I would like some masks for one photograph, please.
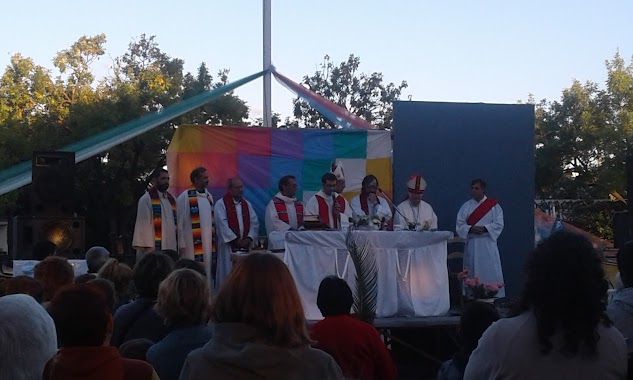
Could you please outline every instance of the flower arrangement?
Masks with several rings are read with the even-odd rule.
[[[464,271],[460,272],[457,276],[460,281],[461,279],[468,289],[469,289],[470,293],[474,299],[486,299],[495,298],[499,290],[504,287],[504,283],[487,283],[481,282],[477,276],[468,278],[469,273],[468,268],[465,268]]]
[[[349,219],[351,223],[355,228],[362,229],[373,229],[378,230],[383,229],[384,224],[386,219],[381,218],[377,215],[371,217],[366,215],[360,215]]]

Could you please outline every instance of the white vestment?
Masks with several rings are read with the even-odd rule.
[[[216,279],[215,284],[216,289],[219,289],[223,282],[229,274],[232,268],[231,256],[232,250],[231,241],[239,238],[229,227],[226,207],[224,202],[224,198],[217,200],[215,207],[215,214],[218,238]],[[245,200],[249,208],[250,226],[247,236],[251,238],[257,244],[259,225],[258,218],[250,202]],[[235,207],[239,228],[240,240],[244,233],[244,224],[241,202],[236,202],[233,200]]]
[[[503,230],[504,224],[502,208],[497,204],[474,225],[479,226],[484,226],[488,232],[479,235],[468,232],[472,226],[468,225],[466,221],[470,214],[488,197],[484,196],[482,200],[478,202],[473,199],[468,200],[460,209],[457,216],[456,227],[456,231],[459,237],[467,239],[464,251],[463,266],[469,270],[468,277],[479,277],[480,282],[491,283],[497,283],[504,282],[502,269],[499,252],[497,245],[497,240]],[[501,288],[496,296],[500,298],[505,296],[505,289]]]
[[[325,195],[321,189],[315,196],[310,198],[306,204],[304,213],[307,215],[319,215],[319,204],[316,196],[321,196],[325,201],[327,205],[328,209],[328,225],[330,228],[334,228],[334,222],[332,212],[333,202],[332,195]],[[352,215],[352,209],[347,200],[343,198],[345,205],[344,211],[340,213],[340,222],[339,227],[342,229],[347,229],[349,226],[349,220]],[[336,193],[332,193],[337,197],[340,196]]]
[[[267,206],[265,213],[265,223],[268,236],[269,234],[275,231],[285,232],[291,229],[296,230],[299,228],[295,203],[297,199],[284,196],[279,192],[274,196],[285,203],[289,223],[280,220],[274,201],[272,199]]]
[[[405,230],[409,228],[407,223],[416,223],[416,230],[427,229],[438,229],[438,219],[431,205],[422,200],[420,202],[417,207],[412,205],[408,199],[397,206],[397,210],[394,215],[394,225],[400,225]]]
[[[385,198],[378,196],[378,203],[374,204],[368,199],[368,208],[369,214],[368,216],[372,217],[378,215],[385,218],[386,222],[392,218],[392,212],[388,202]],[[354,217],[367,215],[362,208],[359,194],[352,199],[350,203],[352,211]]]
[[[150,195],[147,191],[144,195],[139,198],[134,232],[132,244],[133,248],[137,250],[137,262],[143,254],[156,250],[152,202]],[[176,223],[174,219],[174,210],[166,194],[162,192],[158,191],[161,207],[161,250],[167,249],[178,250]]]
[[[211,270],[212,246],[213,223],[212,222],[213,200],[209,192],[205,188],[205,193],[201,193],[197,192],[197,200],[199,212],[204,265],[207,276],[207,280],[211,290],[213,281]],[[189,198],[187,189],[177,198],[179,248],[184,251],[181,257],[194,260],[194,246]]]

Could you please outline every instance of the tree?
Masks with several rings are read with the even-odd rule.
[[[221,85],[228,82],[228,69],[220,70],[216,82],[209,76],[205,65],[201,64],[196,81],[191,73],[183,74],[183,60],[171,57],[160,49],[155,37],[141,36],[131,42],[126,53],[114,59],[112,76],[96,80],[91,68],[93,63],[105,54],[105,35],[83,36],[68,48],[58,52],[52,61],[58,72],[54,78],[51,71],[18,54],[14,55],[0,80],[0,169],[30,159],[32,150],[54,150],[180,101],[184,98]],[[194,113],[158,127],[147,133],[77,165],[75,169],[75,196],[79,214],[86,217],[87,243],[110,246],[112,237],[132,235],[136,201],[147,187],[148,175],[152,170],[165,164],[165,154],[176,123],[202,122],[224,124],[239,124],[249,117],[247,104],[232,93],[219,99],[214,108],[203,107],[204,113],[212,116],[205,119],[194,119]],[[0,214],[28,213],[28,187],[0,197]]]
[[[221,125],[245,125],[249,115],[249,109],[245,101],[234,95],[233,91],[224,94],[203,106],[199,110],[190,112],[182,117],[179,121],[187,120],[186,121],[198,124]],[[199,94],[222,86],[228,84],[228,79],[229,69],[223,69],[218,72],[218,80],[214,83],[205,63],[200,64],[196,78],[189,72],[184,79],[184,92],[183,97],[186,99]]]
[[[392,119],[393,113],[392,102],[399,99],[402,90],[408,87],[407,82],[403,81],[398,85],[391,83],[383,84],[383,74],[376,72],[369,74],[359,73],[360,59],[352,54],[347,60],[336,66],[326,54],[324,61],[313,75],[304,77],[302,82],[311,90],[323,96],[379,128],[388,129],[392,127]],[[288,120],[289,125],[322,128],[335,128],[334,124],[323,117],[307,103],[298,97],[292,101],[294,105],[294,120]]]
[[[580,83],[574,79],[571,86],[563,91],[560,101],[541,101],[536,106],[536,195],[541,198],[566,199],[586,199],[586,203],[568,212],[573,221],[607,238],[612,236],[608,211],[620,211],[621,205],[615,204],[609,208],[592,206],[591,202],[601,199],[607,199],[613,190],[630,198],[633,193],[633,63],[627,64],[617,52],[612,60],[606,61],[607,80],[603,87],[593,82]],[[633,202],[628,202],[629,208],[633,207]],[[629,215],[633,215],[633,209],[629,209]]]

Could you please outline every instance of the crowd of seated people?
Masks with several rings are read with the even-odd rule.
[[[325,319],[308,326],[295,282],[285,263],[271,254],[251,253],[237,263],[217,294],[210,294],[204,268],[195,261],[179,259],[160,252],[146,253],[133,268],[119,262],[99,247],[92,251],[88,274],[75,278],[72,266],[62,257],[46,255],[34,268],[33,277],[19,276],[0,282],[0,357],[13,360],[0,360],[0,379],[161,379],[165,380],[230,379],[396,379],[398,375],[391,354],[376,328],[350,314],[353,298],[349,285],[337,277],[324,277],[319,288],[317,304]],[[627,340],[633,339],[633,241],[619,250],[617,260],[623,285],[608,304],[606,295],[608,286],[599,257],[586,237],[561,230],[538,244],[526,261],[526,279],[519,301],[509,317],[502,318],[493,306],[477,302],[467,304],[463,311],[458,331],[461,347],[437,372],[438,379],[622,379],[627,378],[628,356],[632,350]]]

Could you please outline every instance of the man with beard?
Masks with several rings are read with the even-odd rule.
[[[259,224],[258,218],[250,202],[243,198],[243,184],[240,178],[236,177],[229,179],[227,183],[228,190],[226,194],[222,199],[218,200],[215,206],[215,215],[217,223],[218,245],[217,268],[215,286],[218,290],[225,279],[229,274],[232,268],[231,253],[240,251],[244,252],[248,252],[253,242],[258,238]]]
[[[190,259],[200,263],[204,266],[210,288],[212,289],[214,271],[211,266],[215,249],[214,234],[215,236],[214,200],[207,188],[209,184],[209,175],[205,167],[196,167],[190,174],[191,187],[182,192],[178,198],[178,233],[179,253],[182,258]]]
[[[321,177],[322,189],[306,202],[305,215],[318,216],[320,222],[332,229],[340,230],[345,229],[349,226],[349,220],[352,215],[352,210],[347,200],[341,195],[335,192],[337,184],[337,178],[335,174],[331,173],[326,173]]]
[[[137,214],[133,239],[133,247],[137,252],[137,263],[144,254],[152,251],[170,249],[177,250],[177,229],[176,200],[167,190],[169,187],[169,175],[167,170],[161,168],[156,170],[152,174],[152,182],[153,186],[141,197],[138,202]]]
[[[382,192],[379,188],[378,180],[376,176],[369,174],[363,179],[362,184],[361,194],[355,197],[351,201],[351,206],[354,216],[364,216],[384,218],[387,220],[391,219],[392,215],[391,209],[387,200],[382,196]]]

